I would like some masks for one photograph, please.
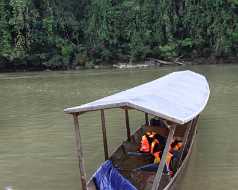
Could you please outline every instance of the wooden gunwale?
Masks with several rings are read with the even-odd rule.
[[[195,119],[193,119],[188,125],[186,130],[185,133],[182,146],[181,151],[181,155],[179,157],[178,166],[182,165],[181,164],[184,152],[189,139],[188,139],[191,129],[193,126],[195,122]]]

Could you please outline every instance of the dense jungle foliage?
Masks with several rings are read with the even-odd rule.
[[[90,0],[0,0],[0,68],[4,69],[13,68],[64,69],[74,68],[77,66],[84,66],[105,63],[111,64],[117,61],[134,61],[143,60],[148,57],[165,59],[182,56],[187,57],[200,57],[218,56],[226,57],[238,55],[238,0]]]

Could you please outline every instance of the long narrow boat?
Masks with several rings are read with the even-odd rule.
[[[148,190],[168,190],[172,188],[176,180],[182,173],[182,171],[187,162],[192,149],[192,145],[196,134],[197,126],[199,115],[205,107],[208,101],[210,92],[208,83],[205,77],[197,73],[190,71],[182,71],[172,73],[158,79],[127,90],[83,105],[65,109],[64,112],[73,115],[75,127],[75,132],[78,157],[82,188],[84,190],[107,189]],[[103,137],[105,160],[88,182],[86,182],[86,177],[79,124],[79,117],[84,113],[99,110],[101,113],[102,131]],[[127,130],[127,138],[109,157],[108,148],[106,133],[105,118],[104,109],[121,108],[125,113],[125,126]],[[143,169],[143,167],[153,162],[153,158],[150,154],[138,153],[142,136],[149,131],[153,131],[165,138],[166,142],[160,162],[154,170]],[[176,137],[182,140],[182,146],[178,155],[176,165],[176,170],[173,176],[169,175],[165,170],[166,160],[171,144]],[[132,136],[129,125],[129,111],[132,109],[137,110],[145,113],[145,122]]]

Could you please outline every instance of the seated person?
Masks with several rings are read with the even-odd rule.
[[[157,171],[162,155],[165,146],[166,140],[166,139],[160,135],[154,132],[148,132],[142,137],[140,151],[150,153],[154,158],[154,163],[150,164],[140,167],[140,169],[153,171]],[[164,172],[169,173],[171,177],[173,176],[177,169],[177,164],[179,157],[179,151],[181,150],[182,144],[182,140],[177,137],[175,137],[172,143],[171,143],[169,151],[167,155],[166,161],[166,165],[164,171]]]
[[[173,140],[173,141],[170,146],[170,152],[173,153],[175,151],[180,151],[182,147],[182,141],[180,137],[175,137]]]
[[[165,138],[157,133],[153,131],[149,131],[144,134],[146,135],[143,135],[141,141],[140,152],[149,153],[153,152],[151,151],[152,145],[153,144],[157,143],[161,148],[163,151],[166,142],[166,138]]]

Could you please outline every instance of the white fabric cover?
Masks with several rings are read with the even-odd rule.
[[[203,110],[207,103],[209,96],[210,92],[208,83],[205,77],[201,75],[191,71],[181,71],[179,72],[175,72],[158,79],[141,85],[104,98],[79,106],[65,109],[64,111],[67,113],[74,113],[109,108],[122,107],[126,106],[132,108],[151,114],[179,124],[183,124],[191,120],[199,114]]]

